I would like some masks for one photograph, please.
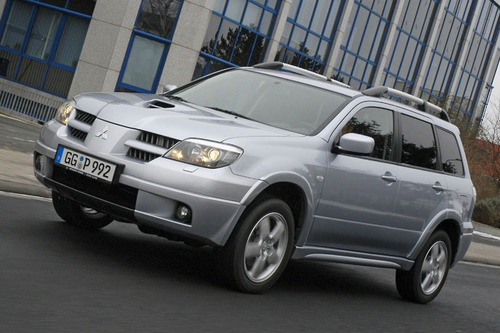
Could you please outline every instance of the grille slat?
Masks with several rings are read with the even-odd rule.
[[[148,132],[142,131],[136,140],[138,141],[150,144],[155,146],[164,148],[169,149],[180,141],[172,138],[171,138]],[[141,160],[145,162],[149,162],[156,158],[160,157],[161,155],[147,150],[130,147],[126,155],[135,159]]]
[[[96,118],[97,117],[88,113],[77,109],[76,112],[77,112],[75,118],[77,120],[83,122],[87,124],[92,125]]]
[[[70,134],[74,137],[80,140],[84,141],[86,138],[88,133],[85,132],[75,128],[71,127],[70,128]]]
[[[96,118],[97,117],[86,112],[76,109],[75,112],[76,110],[75,120],[89,125],[92,126]],[[71,136],[83,141],[86,139],[88,133],[79,129],[69,126]]]

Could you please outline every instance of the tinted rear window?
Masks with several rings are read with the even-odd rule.
[[[459,176],[464,176],[464,167],[457,140],[453,134],[438,127],[437,132],[439,141],[441,157],[443,172]]]
[[[431,169],[436,169],[437,155],[436,141],[434,135],[433,129],[431,124],[409,116],[402,115],[401,119],[402,141],[402,149],[401,162],[405,164]]]

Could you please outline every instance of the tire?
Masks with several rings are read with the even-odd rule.
[[[91,208],[82,206],[73,200],[64,197],[52,190],[52,202],[56,212],[63,220],[72,225],[87,230],[98,230],[110,224],[114,220],[109,215],[97,211]]]
[[[249,207],[240,220],[237,227],[225,247],[214,248],[222,275],[234,286],[244,292],[257,294],[268,290],[278,279],[284,270],[291,254],[294,237],[294,223],[292,211],[285,202],[276,198],[268,198]]]
[[[396,270],[396,283],[397,289],[401,297],[407,300],[418,303],[425,304],[433,300],[440,292],[446,280],[451,262],[451,243],[448,235],[444,230],[439,230],[432,235],[423,248],[410,271]]]

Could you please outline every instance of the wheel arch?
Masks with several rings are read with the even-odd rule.
[[[459,221],[454,218],[454,214],[450,214],[449,212],[443,212],[442,218],[433,220],[436,222],[429,224],[422,234],[422,236],[417,244],[410,253],[409,258],[413,260],[418,256],[423,247],[427,241],[436,231],[441,230],[445,231],[448,235],[450,239],[451,243],[451,262],[453,267],[457,254],[459,250],[462,231],[462,229]]]
[[[307,215],[308,200],[306,195],[302,188],[294,183],[286,182],[280,182],[271,185],[262,192],[259,195],[255,200],[261,200],[269,196],[283,200],[290,208],[294,217],[295,239],[296,242],[299,233],[303,226]]]
[[[295,174],[274,175],[266,179],[248,195],[242,204],[246,207],[235,224],[227,238],[228,240],[237,228],[242,218],[254,204],[263,200],[267,197],[273,197],[281,199],[289,206],[292,211],[294,219],[295,237],[295,243],[296,245],[300,237],[308,228],[312,222],[313,211],[315,196],[314,192],[308,181],[304,178]]]
[[[445,231],[448,235],[450,239],[452,252],[451,255],[451,260],[452,266],[455,261],[456,256],[458,252],[460,237],[460,233],[461,235],[460,229],[459,222],[455,220],[451,219],[446,219],[439,224],[434,230],[433,233],[439,230]]]

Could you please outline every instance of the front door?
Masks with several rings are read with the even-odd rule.
[[[376,253],[381,254],[396,254],[401,252],[400,236],[401,230],[398,229],[398,222],[394,216],[400,184],[399,179],[399,172],[400,166],[394,162],[394,112],[387,109],[375,107],[365,107],[354,111],[352,117],[342,129],[341,135],[352,132],[372,137],[375,142],[375,148],[370,156],[358,156],[346,153],[336,154],[331,154],[323,191],[315,216],[314,223],[306,245],[334,248],[344,250]]]

